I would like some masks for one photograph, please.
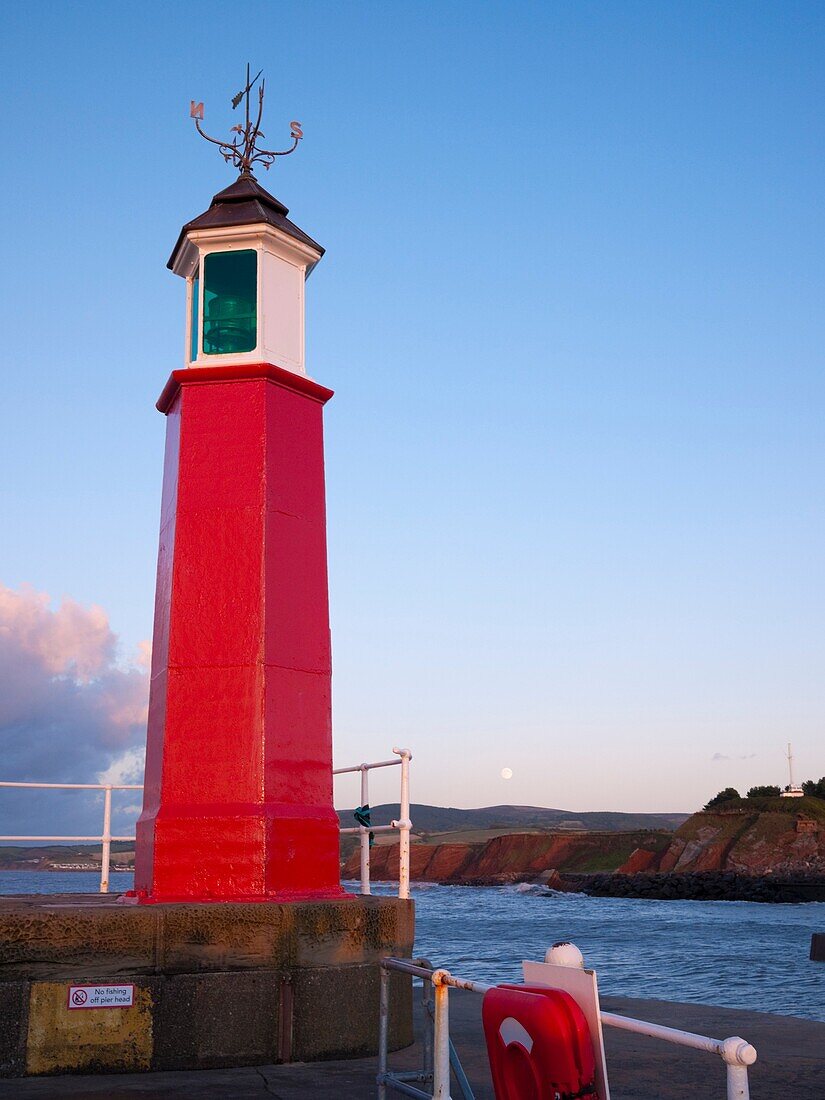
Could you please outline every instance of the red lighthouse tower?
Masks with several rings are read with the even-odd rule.
[[[306,279],[324,250],[287,218],[288,210],[256,181],[249,170],[257,157],[247,111],[246,145],[236,143],[241,177],[214,197],[208,210],[183,227],[168,265],[187,285],[186,367],[173,372],[157,404],[167,421],[143,813],[137,827],[135,890],[142,901],[265,901],[340,897],[337,820],[332,800],[330,663],[322,412],[332,393],[305,374],[304,293]]]
[[[117,898],[66,895],[59,905],[7,899],[0,921],[0,993],[4,1024],[0,1076],[200,1069],[359,1057],[377,1050],[380,990],[382,1042],[393,1050],[412,1043],[411,975],[381,970],[384,957],[411,958],[414,939],[414,903],[400,878],[398,897],[345,894],[339,878],[339,827],[332,800],[330,657],[322,416],[332,392],[306,376],[304,345],[304,283],[324,251],[289,219],[287,209],[255,181],[251,167],[279,156],[256,148],[264,89],[259,86],[257,122],[250,117],[247,70],[245,123],[231,142],[215,142],[240,171],[239,179],[213,198],[208,210],[183,227],[168,265],[187,285],[185,363],[170,376],[157,404],[167,421],[143,810],[137,826],[135,890]],[[102,1027],[97,1012],[77,1011],[89,982],[108,989],[114,1015]],[[204,109],[191,105],[198,129]],[[409,839],[405,792],[404,838]],[[294,148],[302,134],[293,122]]]

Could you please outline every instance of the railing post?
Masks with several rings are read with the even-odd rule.
[[[748,1069],[743,1066],[727,1065],[727,1100],[749,1100],[750,1095],[749,1090]]]
[[[400,899],[409,899],[410,863],[410,831],[411,827],[410,814],[409,765],[411,758],[410,752],[405,749],[394,748],[393,752],[401,757],[401,781],[399,834],[399,888],[398,895]]]
[[[390,971],[381,965],[380,970],[379,1034],[378,1043],[378,1100],[386,1100],[387,1091],[384,1079],[387,1073],[388,1055],[389,1005],[390,1001],[389,992]]]
[[[434,1055],[433,1051],[434,1041],[434,989],[431,982],[427,979],[422,979],[422,1003],[424,1024],[423,1035],[423,1072],[432,1079],[434,1071]],[[421,964],[432,970],[431,964],[426,960],[420,960]]]
[[[433,973],[431,980],[434,988],[435,1006],[434,1035],[433,1100],[450,1100],[450,1047],[449,1024],[449,986],[442,981],[442,977],[449,976],[448,971],[438,970]]]
[[[360,824],[360,863],[361,895],[371,895],[370,876],[370,862],[369,829]],[[361,786],[361,797],[360,806],[369,806],[369,785],[368,781],[369,769],[365,762],[360,766]]]
[[[727,1100],[749,1100],[750,1095],[749,1091],[748,1066],[753,1064],[757,1059],[757,1053],[754,1047],[739,1036],[735,1036],[723,1040],[720,1053],[726,1065],[727,1075]]]
[[[102,841],[100,893],[107,893],[109,889],[109,878],[111,843],[111,807],[112,785],[104,785],[104,812]]]

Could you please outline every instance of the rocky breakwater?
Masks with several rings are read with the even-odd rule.
[[[700,872],[641,873],[631,874],[620,873],[580,875],[566,873],[555,877],[548,882],[549,886],[566,891],[582,892],[595,897],[637,898],[663,900],[707,900],[777,902],[825,901],[825,878],[814,875],[775,875],[755,876],[732,872]]]

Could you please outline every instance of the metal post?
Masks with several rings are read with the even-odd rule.
[[[462,1096],[466,1100],[475,1100],[473,1091],[462,1065],[452,1040],[449,1041],[450,1056],[450,1063]]]
[[[727,1065],[727,1100],[749,1100],[750,1095],[749,1090],[748,1072],[747,1067],[741,1066]]]
[[[423,1072],[431,1078],[434,1071],[433,1064],[434,1054],[433,1050],[434,1004],[434,993],[432,984],[428,979],[422,979],[422,1003],[424,1023],[423,1036]],[[431,969],[431,964],[423,959],[421,963]]]
[[[369,829],[360,824],[360,861],[361,895],[371,895],[370,878],[370,864]],[[364,762],[360,767],[361,783],[361,798],[360,805],[364,807],[369,805],[369,793],[368,786],[369,766]]]
[[[387,1072],[388,1053],[389,989],[390,974],[388,969],[382,966],[380,970],[379,1032],[378,1051],[378,1100],[386,1100],[387,1092],[384,1079]]]
[[[436,970],[432,976],[435,998],[433,1100],[450,1100],[450,1054],[449,1031],[449,987],[442,979],[449,976],[448,971]]]
[[[720,1054],[726,1064],[727,1074],[727,1100],[749,1100],[748,1066],[754,1064],[757,1059],[757,1053],[754,1047],[739,1036],[733,1036],[724,1040],[721,1044]]]
[[[410,752],[405,749],[394,748],[393,752],[400,756],[401,775],[400,818],[397,823],[399,830],[399,888],[398,895],[400,899],[409,899],[410,860],[410,831],[411,827],[410,814],[409,765],[411,758]]]
[[[111,807],[112,785],[104,785],[104,813],[102,843],[101,877],[99,893],[108,893],[109,887],[109,877],[111,842]]]

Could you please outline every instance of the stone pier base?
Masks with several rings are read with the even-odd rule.
[[[386,897],[350,898],[326,902],[237,904],[233,903],[124,905],[110,895],[40,895],[0,898],[0,1076],[211,1068],[363,1056],[376,1051],[378,1023],[379,958],[390,955],[409,958],[413,946],[414,903]],[[69,1009],[70,985],[134,984],[132,1007]],[[392,1048],[412,1042],[410,978],[392,973]]]

